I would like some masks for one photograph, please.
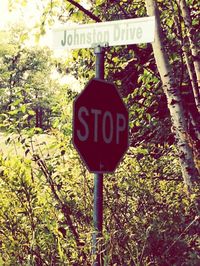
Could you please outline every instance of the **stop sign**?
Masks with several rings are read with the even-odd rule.
[[[126,151],[128,147],[128,112],[114,84],[95,78],[90,81],[80,95],[79,95],[74,102],[73,111],[73,143],[90,172],[99,173],[114,172],[118,164]]]

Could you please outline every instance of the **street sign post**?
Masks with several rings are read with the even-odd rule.
[[[93,266],[96,266],[103,265],[102,242],[103,217],[103,174],[99,173],[95,173],[97,174],[94,174],[94,195],[93,212],[93,216],[94,230],[92,240],[93,245],[92,248],[92,253],[95,257],[94,261]],[[95,58],[95,77],[103,80],[104,78],[104,61],[105,49],[99,46],[98,46],[94,48]]]
[[[128,112],[114,84],[98,79],[92,79],[74,102],[74,115],[73,122],[74,126],[73,133],[73,143],[90,172],[97,173],[105,173],[114,172],[118,164],[126,151],[128,147]]]
[[[121,20],[105,22],[86,24],[80,25],[70,25],[67,27],[65,26],[53,29],[53,47],[56,49],[72,49],[89,48],[107,44],[108,46],[125,45],[141,43],[148,43],[153,41],[154,37],[155,17],[141,17],[143,18],[138,18]]]
[[[103,173],[114,171],[126,151],[128,147],[128,113],[114,85],[103,81],[104,77],[104,50],[102,47],[110,46],[136,44],[153,42],[154,38],[155,24],[155,17],[142,17],[144,18],[131,19],[72,26],[58,28],[53,30],[53,47],[56,49],[69,49],[94,48],[96,59],[95,68],[96,66],[96,78],[89,82],[85,89],[76,100],[74,104],[73,141],[76,148],[90,171],[95,173],[94,178],[94,203],[93,218],[95,231],[93,235],[93,254],[96,257],[93,266],[98,266],[103,265],[103,257],[100,243],[102,234],[103,212]]]

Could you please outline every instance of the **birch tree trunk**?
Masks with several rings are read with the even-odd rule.
[[[186,26],[187,34],[189,40],[191,52],[193,57],[194,67],[196,74],[197,79],[198,87],[200,87],[200,62],[198,58],[198,49],[194,40],[192,33],[192,20],[191,22],[190,12],[185,0],[177,0],[177,2],[180,8],[184,22]]]
[[[155,41],[152,43],[154,55],[159,73],[163,84],[163,89],[166,96],[171,117],[174,132],[175,132],[177,143],[177,147],[179,154],[181,169],[184,182],[189,193],[191,192],[193,186],[193,182],[199,181],[198,171],[195,166],[192,148],[189,141],[190,140],[187,129],[187,125],[186,120],[184,115],[184,111],[179,89],[176,83],[172,72],[170,67],[169,60],[165,51],[164,46],[162,42],[164,38],[161,28],[160,17],[157,5],[157,1],[153,0],[146,0],[146,5],[147,11],[149,16],[155,16],[156,23],[155,28]]]
[[[193,95],[194,93],[195,102],[199,113],[200,115],[200,62],[198,58],[198,49],[193,36],[192,35],[192,23],[190,15],[190,12],[185,0],[177,0],[177,3],[180,9],[186,28],[186,33],[189,41],[190,51],[190,55],[189,57],[188,53],[184,47],[183,46],[183,51],[185,56],[186,62],[187,67],[193,89]]]
[[[187,68],[193,90],[193,93],[196,106],[200,116],[200,93],[198,83],[196,78],[195,71],[194,73],[195,69],[193,63],[192,63],[188,54],[185,50],[184,46],[183,48],[183,52],[185,59]]]
[[[193,94],[196,106],[199,113],[200,116],[200,95],[199,86],[197,80],[194,63],[193,63],[191,51],[188,51],[185,44],[186,44],[185,40],[184,39],[186,38],[182,38],[183,34],[182,29],[183,28],[179,26],[178,18],[177,20],[176,14],[173,18],[176,28],[176,30],[179,36],[181,36],[182,40],[181,41],[178,37],[177,42],[179,42],[180,46],[181,47],[187,68],[190,79],[191,85],[193,90]],[[175,14],[175,10],[174,11],[172,0],[171,2],[171,6]],[[181,2],[178,0],[177,0],[177,2]]]

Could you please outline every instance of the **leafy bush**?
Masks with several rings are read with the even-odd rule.
[[[92,224],[93,178],[85,169],[69,141],[70,134],[66,135],[54,129],[54,140],[40,154],[40,149],[34,149],[35,153],[30,153],[25,157],[21,156],[9,158],[1,155],[1,172],[0,187],[1,197],[0,208],[1,259],[8,265],[92,265],[91,242],[93,228]],[[104,175],[104,257],[106,265],[198,265],[200,261],[199,238],[199,216],[197,216],[194,202],[195,194],[188,198],[185,192],[184,186],[179,176],[179,170],[174,171],[178,166],[177,160],[173,155],[174,151],[171,147],[169,153],[156,160],[149,154],[147,149],[140,147],[131,149],[114,175]],[[27,137],[26,144],[30,141]]]

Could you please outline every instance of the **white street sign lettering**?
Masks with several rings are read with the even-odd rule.
[[[153,42],[154,38],[155,21],[155,17],[153,16],[151,17],[147,17],[132,19],[121,20],[106,22],[87,24],[58,28],[53,29],[53,47],[56,49],[67,49],[90,48],[100,44],[105,45],[112,46],[133,44],[144,43],[148,43]]]

